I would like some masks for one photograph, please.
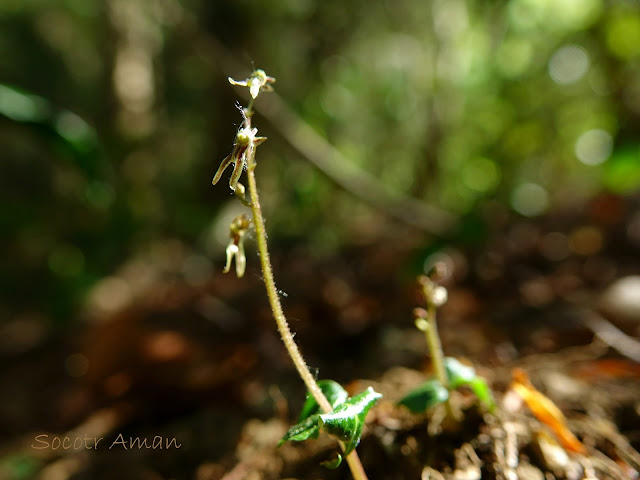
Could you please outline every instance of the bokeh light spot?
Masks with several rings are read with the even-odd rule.
[[[480,157],[471,160],[463,167],[462,174],[462,181],[469,189],[479,192],[485,192],[491,190],[499,183],[500,173],[495,163],[489,159]]]
[[[635,15],[630,12],[621,13],[612,18],[607,26],[606,35],[606,42],[609,49],[614,55],[625,60],[629,60],[640,55],[640,18],[636,13]]]
[[[527,39],[509,39],[502,43],[497,52],[496,61],[497,67],[504,77],[511,78],[516,77],[525,73],[530,66],[533,56],[533,44]]]
[[[563,85],[572,84],[580,80],[587,72],[589,68],[590,62],[589,58],[585,50],[578,46],[574,45],[567,45],[557,50],[552,56],[549,62],[548,68],[550,77],[558,84]]]
[[[569,244],[572,250],[577,254],[586,256],[595,254],[602,249],[604,241],[602,232],[597,228],[593,226],[583,226],[574,230],[569,237]]]
[[[511,24],[519,30],[529,30],[537,26],[543,19],[547,1],[543,0],[513,0],[509,2],[509,16]]]
[[[600,129],[593,129],[587,131],[580,136],[576,142],[575,147],[575,155],[581,162],[587,165],[598,165],[606,161],[611,154],[613,146],[613,139],[609,133]]]
[[[548,19],[554,27],[563,30],[577,30],[584,29],[595,22],[600,16],[603,10],[603,5],[601,0],[548,0],[546,14]]]
[[[105,313],[114,312],[122,308],[131,301],[132,297],[131,287],[127,281],[119,277],[108,277],[100,281],[93,290],[90,295],[90,302],[94,308],[101,312]]]
[[[539,185],[534,183],[522,183],[514,189],[511,198],[511,204],[515,211],[525,216],[532,217],[542,213],[549,207],[549,197],[547,191]]]
[[[143,353],[146,359],[155,362],[164,362],[176,360],[187,355],[190,349],[189,344],[185,337],[181,334],[177,332],[169,330],[157,332],[150,335],[145,341],[143,345]]]

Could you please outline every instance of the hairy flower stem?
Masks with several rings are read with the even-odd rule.
[[[294,339],[281,305],[274,278],[267,245],[267,236],[258,195],[254,170],[256,166],[255,158],[248,158],[248,185],[254,224],[265,285],[271,308],[281,336],[287,350],[300,376],[304,382],[308,390],[325,413],[331,412],[332,408],[328,400],[320,389],[304,360]],[[368,480],[356,451],[354,449],[346,458],[354,479],[359,480]],[[250,115],[245,123],[250,124]],[[340,442],[343,449],[344,445]]]
[[[255,176],[253,168],[249,168],[248,175],[248,182],[253,218],[261,264],[267,293],[272,311],[284,344],[298,372],[307,388],[323,411],[329,412],[333,410],[330,404],[316,383],[305,362],[295,342],[282,308],[273,275],[266,239],[266,233],[257,191]]]

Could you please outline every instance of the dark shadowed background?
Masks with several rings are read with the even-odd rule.
[[[86,463],[62,477],[46,470],[55,460],[20,453],[36,433],[67,431],[93,418],[98,432],[164,432],[165,425],[190,447],[182,456],[167,453],[154,463],[156,478],[194,478],[199,465],[232,449],[244,421],[252,416],[269,418],[283,391],[295,407],[301,402],[302,387],[292,372],[271,321],[252,238],[248,246],[248,271],[244,280],[222,275],[229,222],[243,208],[223,181],[214,188],[210,181],[221,160],[229,153],[241,118],[235,105],[246,93],[228,83],[227,76],[241,80],[257,67],[276,77],[275,93],[260,94],[254,125],[270,139],[257,150],[257,174],[278,281],[287,311],[312,366],[342,382],[379,374],[393,365],[418,366],[425,354],[419,333],[411,330],[411,309],[419,302],[412,281],[434,254],[453,264],[451,318],[470,318],[482,311],[477,303],[503,294],[510,297],[483,322],[467,325],[470,338],[442,333],[453,354],[493,360],[559,347],[546,324],[531,321],[515,338],[503,330],[517,308],[538,309],[581,293],[591,295],[622,275],[636,272],[640,232],[637,192],[640,185],[640,7],[636,2],[597,0],[424,1],[196,0],[2,0],[0,14],[0,478],[27,479],[46,468],[42,478],[102,478]],[[478,331],[497,335],[491,346],[480,341]],[[113,425],[100,414],[117,411]],[[228,403],[238,408],[223,415]]]

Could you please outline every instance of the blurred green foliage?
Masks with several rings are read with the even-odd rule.
[[[0,244],[2,255],[0,316],[6,319],[25,311],[43,311],[65,321],[94,282],[112,271],[125,259],[163,237],[177,237],[204,250],[217,216],[232,199],[223,188],[210,189],[210,177],[230,148],[239,117],[233,103],[238,93],[226,84],[226,76],[241,78],[255,66],[278,78],[276,90],[297,113],[350,160],[391,188],[463,216],[484,201],[495,200],[526,216],[537,216],[558,204],[582,200],[602,189],[627,194],[640,186],[640,6],[635,2],[606,2],[602,0],[513,0],[502,2],[474,2],[470,0],[392,1],[287,0],[216,2],[197,0],[63,0],[6,0],[0,3]],[[272,239],[307,234],[311,243],[328,249],[348,240],[368,214],[368,208],[328,182],[322,174],[292,151],[262,118],[255,123],[271,139],[260,151],[260,176]],[[229,71],[241,64],[246,71]]]

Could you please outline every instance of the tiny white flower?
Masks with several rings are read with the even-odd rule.
[[[225,170],[229,165],[234,164],[234,168],[229,183],[230,188],[235,191],[242,172],[248,167],[248,161],[255,147],[259,145],[266,140],[266,137],[260,137],[256,136],[257,132],[257,128],[252,128],[247,126],[239,129],[237,133],[232,152],[222,161],[212,180],[213,185],[217,184]]]
[[[237,81],[230,77],[228,77],[229,82],[233,85],[248,87],[251,95],[254,100],[262,90],[268,92],[273,91],[271,84],[275,83],[275,78],[268,76],[262,69],[258,69],[253,72],[249,78],[241,81]]]
[[[244,238],[248,230],[250,222],[249,218],[243,214],[236,217],[230,224],[230,240],[226,250],[226,264],[223,273],[228,273],[231,268],[231,264],[234,258],[236,263],[236,273],[239,279],[244,275],[246,267],[246,258],[244,250]]]

